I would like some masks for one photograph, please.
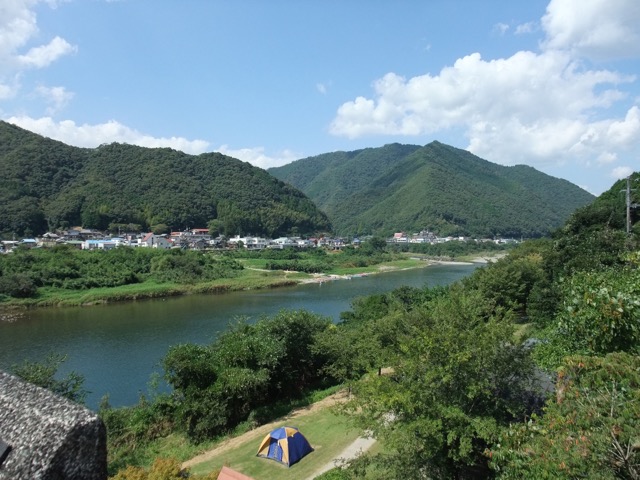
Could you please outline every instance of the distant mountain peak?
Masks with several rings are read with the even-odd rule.
[[[575,209],[591,202],[594,197],[573,184],[547,175],[532,168],[513,168],[492,163],[464,150],[434,140],[423,147],[395,143],[349,152],[336,152],[302,159],[285,166],[269,169],[270,173],[302,190],[328,215],[337,232],[342,234],[391,233],[395,231],[417,231],[428,229],[444,235],[451,234],[484,236],[503,235],[525,237],[545,235],[562,224]]]

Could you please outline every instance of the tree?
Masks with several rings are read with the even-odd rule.
[[[405,356],[398,358],[391,375],[365,377],[355,388],[356,398],[347,408],[363,426],[385,442],[389,452],[376,458],[378,466],[395,478],[456,478],[473,473],[487,472],[487,460],[482,453],[497,437],[501,426],[525,414],[532,386],[532,364],[525,349],[513,343],[512,317],[495,308],[475,292],[468,292],[457,286],[446,296],[441,296],[407,314],[414,328],[410,335],[403,337],[400,347]]]
[[[602,357],[573,356],[565,359],[559,371],[556,396],[549,399],[542,417],[535,416],[527,423],[513,425],[503,431],[497,444],[486,452],[491,461],[491,466],[500,479],[542,478],[571,479],[577,478],[594,479],[640,479],[640,450],[638,442],[640,438],[640,357],[622,353],[613,353]]]
[[[619,351],[638,353],[640,349],[640,330],[637,325],[640,314],[640,270],[633,268],[609,268],[599,271],[589,271],[579,272],[559,283],[560,299],[560,309],[555,320],[546,331],[546,341],[536,347],[536,356],[541,364],[552,369],[557,367],[564,356],[575,354],[598,355]]]
[[[218,219],[213,219],[208,222],[207,227],[209,231],[209,233],[212,237],[216,237],[223,233],[224,233],[224,226],[223,222]]]
[[[88,392],[83,388],[84,380],[83,376],[75,372],[70,372],[67,376],[60,379],[56,378],[60,365],[65,362],[67,357],[63,355],[51,353],[41,362],[37,362],[25,360],[22,364],[15,365],[11,368],[14,374],[26,381],[47,389],[58,395],[60,395],[78,403],[83,403]]]

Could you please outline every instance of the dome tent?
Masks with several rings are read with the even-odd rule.
[[[290,467],[313,450],[307,440],[297,428],[284,426],[276,429],[265,436],[258,450],[257,456],[273,459]]]

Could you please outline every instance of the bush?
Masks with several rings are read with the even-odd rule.
[[[0,277],[0,294],[8,295],[8,296],[16,298],[25,298],[34,297],[37,292],[37,287],[33,279],[28,275],[24,273],[18,273]]]

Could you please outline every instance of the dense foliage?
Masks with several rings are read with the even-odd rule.
[[[637,235],[624,235],[624,210],[609,192],[601,199],[575,213],[563,228],[555,232],[553,239],[526,243],[495,264],[482,269],[438,297],[424,302],[416,297],[405,315],[389,308],[382,297],[373,297],[359,302],[381,312],[370,324],[401,317],[405,325],[420,325],[411,334],[395,329],[394,353],[383,358],[393,372],[387,376],[365,376],[355,387],[357,397],[350,409],[358,421],[384,442],[384,452],[357,460],[337,478],[573,478],[639,478],[640,410],[640,386],[638,379],[640,309],[640,244]],[[557,378],[555,394],[549,395],[542,409],[535,384],[545,393]],[[531,339],[513,331],[519,322],[528,322]],[[538,361],[538,369],[532,370],[531,359]],[[496,385],[498,379],[508,384]]]
[[[160,225],[174,229],[205,227],[212,221],[217,222],[219,232],[227,235],[244,234],[262,234],[274,237],[290,233],[309,233],[328,230],[330,226],[325,215],[302,193],[258,168],[218,153],[210,153],[194,156],[170,149],[152,149],[121,144],[104,145],[94,149],[79,149],[42,137],[5,122],[0,122],[0,167],[3,172],[0,182],[0,201],[4,207],[0,219],[0,235],[26,236],[44,233],[47,229],[66,228],[78,225],[105,230],[111,224],[134,224],[149,229]]]
[[[545,235],[562,224],[575,209],[591,201],[593,196],[569,182],[548,176],[526,166],[505,167],[480,159],[469,152],[434,142],[423,147],[394,144],[350,152],[337,152],[303,159],[281,167],[269,169],[270,173],[302,190],[329,216],[337,232],[341,234],[375,233],[385,235],[398,231],[417,231],[428,229],[444,236],[449,235],[536,237]]]
[[[571,356],[563,360],[559,375],[556,397],[549,402],[542,416],[534,416],[529,422],[515,425],[503,432],[495,449],[488,453],[499,478],[508,479],[537,478],[634,479],[640,477],[640,450],[638,445],[640,433],[638,423],[640,416],[640,356],[623,353],[612,353],[603,357],[593,356]]]
[[[42,249],[19,249],[8,255],[0,255],[0,302],[3,296],[21,298],[37,296],[39,288],[55,288],[67,290],[79,290],[135,284],[145,282],[188,284],[234,277],[242,267],[238,262],[227,257],[193,251],[122,247],[105,251],[81,251],[65,245]]]
[[[329,356],[316,347],[316,337],[331,326],[330,320],[304,311],[284,311],[272,317],[259,319],[254,325],[240,319],[210,345],[182,344],[171,347],[163,361],[166,380],[173,388],[171,395],[160,395],[152,403],[143,399],[138,406],[114,409],[105,403],[99,411],[108,428],[111,462],[113,470],[138,462],[139,448],[147,442],[171,432],[183,432],[191,441],[200,442],[226,433],[242,422],[248,421],[256,425],[272,419],[271,408],[278,404],[286,404],[292,400],[302,398],[309,389],[336,382],[324,373]]]

